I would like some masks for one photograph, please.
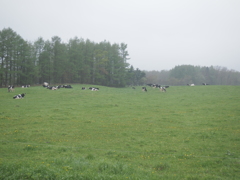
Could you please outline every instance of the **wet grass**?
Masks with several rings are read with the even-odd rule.
[[[60,89],[56,91],[47,90],[42,87],[31,87],[27,89],[15,88],[15,93],[8,93],[6,89],[0,89],[0,128],[1,132],[0,147],[0,179],[7,179],[145,179],[240,179],[239,171],[240,167],[240,86],[199,86],[191,87],[180,86],[170,87],[165,94],[157,89],[148,88],[147,93],[141,91],[141,86],[134,90],[130,88],[112,88],[99,86],[101,91],[80,90],[82,86],[90,87],[86,85],[73,85],[73,89]],[[26,98],[18,100],[11,99],[13,96],[20,93],[26,93]]]

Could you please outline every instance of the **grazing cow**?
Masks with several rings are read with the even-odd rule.
[[[82,86],[82,90],[85,90],[87,88],[83,87]]]
[[[204,85],[208,85],[210,84],[204,83],[201,84]]]
[[[166,92],[166,88],[164,86],[159,88],[161,92]]]
[[[152,86],[150,87],[156,88],[160,88],[162,86],[157,84],[152,84]]]
[[[132,87],[132,89],[135,89],[135,87]]]
[[[22,93],[24,94],[19,94],[14,96],[13,99],[20,99],[24,98],[24,97],[26,93]]]
[[[189,86],[195,86],[195,84],[186,84]]]
[[[14,86],[8,86],[8,92],[13,92],[14,90]]]
[[[143,92],[147,92],[147,88],[146,87],[142,87],[142,90]]]

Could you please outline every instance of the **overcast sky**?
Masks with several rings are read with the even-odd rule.
[[[178,65],[220,66],[235,70],[240,72],[240,0],[0,0],[0,30],[10,27],[25,40],[33,42],[41,37],[45,40],[50,40],[54,36],[59,36],[63,42],[68,43],[68,40],[77,36],[78,38],[89,39],[96,43],[106,40],[111,43],[124,43],[128,45],[129,63],[140,70],[169,70]]]

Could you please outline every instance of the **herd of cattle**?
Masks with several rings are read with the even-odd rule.
[[[47,89],[52,90],[56,90],[62,88],[74,88],[70,85],[63,85],[53,86],[49,86],[49,83],[45,82],[44,82],[42,86],[46,88]],[[21,94],[16,95],[12,98],[15,99],[21,99],[25,97],[26,93],[23,93]],[[8,88],[8,92],[14,92],[14,86],[10,86],[9,84]],[[99,88],[95,87],[89,87],[88,89],[92,91],[99,91]],[[29,85],[25,85],[21,86],[23,88],[27,88],[31,86]],[[82,86],[82,90],[84,90],[87,88],[83,87]]]
[[[74,88],[70,85],[64,85],[52,86],[48,86],[50,85],[46,82],[44,82],[43,85],[43,87],[47,87],[45,88],[52,90],[56,90],[62,88]],[[100,88],[92,87],[87,88],[91,90],[94,91],[98,91],[99,89]],[[83,90],[87,89],[84,87],[82,87],[82,91]]]
[[[46,88],[47,89],[52,90],[56,90],[62,88],[74,88],[70,85],[63,85],[53,86],[49,86],[49,83],[45,82],[44,82],[42,86]],[[170,87],[168,86],[163,86],[156,84],[148,84],[146,85],[152,88],[157,88],[162,92],[166,92],[166,89]],[[20,99],[25,98],[23,97],[27,94],[25,93],[23,93],[21,94],[16,95],[12,98],[15,99]],[[92,91],[99,91],[99,88],[95,87],[89,87],[88,89]],[[13,92],[14,90],[14,86],[10,86],[9,84],[8,88],[8,92]],[[31,86],[29,85],[23,85],[20,87],[24,88],[28,88]],[[147,88],[146,87],[142,87],[142,90],[143,92],[147,92]],[[195,84],[186,84],[189,86],[195,86]],[[86,87],[82,87],[82,90],[86,90],[87,89]],[[204,83],[201,84],[204,85],[208,85],[210,84]],[[132,89],[137,89],[134,87],[132,87]]]

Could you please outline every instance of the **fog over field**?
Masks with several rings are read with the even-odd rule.
[[[240,10],[240,1],[236,0],[217,0],[219,1],[197,0],[193,1],[187,0],[174,0],[166,1],[150,0],[146,1],[126,0],[117,1],[107,0],[90,0],[86,1],[70,0],[66,1],[62,0],[44,0],[40,1],[24,0],[2,0],[0,3],[1,8],[0,15],[0,30],[7,28],[11,28],[19,34],[24,39],[32,42],[41,37],[45,40],[50,40],[54,36],[59,36],[63,42],[67,42],[76,36],[80,38],[87,39],[96,42],[100,42],[105,40],[112,43],[124,43],[128,45],[129,58],[128,62],[136,68],[143,70],[169,70],[178,65],[211,66],[218,66],[225,67],[230,70],[240,71]]]

